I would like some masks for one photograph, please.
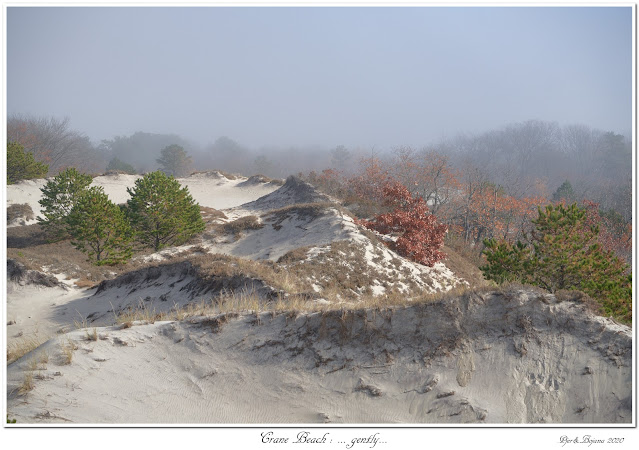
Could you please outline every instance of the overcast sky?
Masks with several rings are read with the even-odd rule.
[[[632,85],[632,9],[628,7],[383,7],[323,8],[119,7],[9,7],[7,18],[7,113],[70,117],[72,127],[97,141],[138,131],[179,134],[205,145],[224,135],[248,146],[276,145],[369,146],[423,145],[460,132],[479,132],[530,119],[583,124],[606,131],[626,133],[631,129]]]

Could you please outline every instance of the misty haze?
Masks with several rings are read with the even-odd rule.
[[[607,424],[632,423],[632,271],[633,241],[632,7],[172,7],[23,7],[7,6],[7,188],[7,418],[18,423],[159,424],[295,423],[300,424]]]

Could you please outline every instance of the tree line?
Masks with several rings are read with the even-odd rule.
[[[176,134],[136,132],[128,136],[116,136],[94,145],[83,133],[71,129],[69,119],[12,115],[7,120],[7,140],[19,144],[39,162],[48,166],[47,176],[55,175],[70,165],[85,173],[102,173],[106,170],[141,173],[157,170],[160,149],[175,145],[187,150],[194,166],[207,170],[222,170],[233,173],[258,174],[283,178],[293,173],[330,168],[350,175],[358,171],[360,159],[370,156],[377,157],[385,163],[400,166],[404,175],[411,175],[411,166],[432,155],[445,158],[448,166],[462,173],[468,183],[476,186],[486,179],[515,198],[534,197],[549,198],[566,180],[571,184],[575,201],[589,200],[599,204],[603,211],[615,210],[626,222],[632,221],[632,145],[631,140],[615,132],[597,130],[583,125],[559,125],[553,122],[534,120],[511,124],[479,134],[461,134],[417,147],[402,146],[390,149],[368,149],[338,145],[329,149],[318,146],[263,147],[253,150],[226,136],[218,137],[211,144],[200,146]],[[442,162],[435,160],[431,164],[434,171]],[[431,191],[431,200],[439,198]]]

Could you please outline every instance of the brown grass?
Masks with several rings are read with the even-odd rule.
[[[486,263],[485,257],[482,254],[483,245],[479,244],[472,246],[465,242],[462,236],[452,230],[445,234],[445,245],[449,250],[452,249],[461,257],[476,267],[480,267]]]
[[[256,294],[238,295],[225,295],[214,301],[202,301],[167,311],[158,312],[146,308],[141,304],[136,308],[130,309],[116,316],[116,323],[125,328],[129,328],[137,323],[142,324],[153,323],[157,321],[177,321],[186,320],[191,318],[222,315],[226,317],[235,317],[240,314],[255,314],[258,325],[261,313],[286,314],[296,317],[301,314],[317,312],[340,312],[343,321],[352,320],[356,314],[366,310],[381,311],[391,311],[396,308],[443,301],[469,294],[483,292],[483,290],[471,290],[464,287],[460,287],[444,293],[422,295],[413,299],[407,299],[405,295],[371,296],[363,296],[357,302],[325,303],[319,303],[311,301],[305,296],[293,295],[270,302],[265,303]]]
[[[48,242],[40,226],[36,225],[7,228],[7,259],[13,259],[22,264],[29,270],[43,271],[46,266],[50,272],[66,274],[68,278],[78,278],[78,287],[90,287],[103,280],[113,278],[112,273],[121,274],[140,266],[140,257],[152,253],[150,249],[140,251],[135,254],[137,261],[133,260],[126,264],[111,266],[96,266],[88,261],[86,254],[74,248],[68,240],[52,243]]]
[[[457,276],[468,282],[473,287],[480,287],[486,285],[489,283],[485,280],[481,271],[476,264],[459,253],[452,247],[445,246],[441,249],[446,255],[446,257],[442,262]]]
[[[90,332],[89,329],[86,329],[85,334],[86,332],[86,339],[90,341],[97,341],[98,339],[98,335],[97,328],[94,327]]]
[[[304,248],[289,252],[278,261],[285,265],[287,271],[302,281],[305,290],[310,290],[313,283],[323,287],[321,295],[332,301],[356,300],[362,295],[372,296],[372,286],[378,283],[386,288],[387,292],[391,293],[397,281],[396,275],[384,270],[377,270],[368,264],[364,247],[347,240],[332,242],[323,252],[309,260],[304,260],[309,248]],[[411,291],[420,292],[421,288],[410,278],[403,280]],[[399,260],[397,260],[395,269],[399,268]]]
[[[573,290],[558,290],[554,295],[557,300],[561,302],[564,301],[571,301],[583,304],[589,312],[598,315],[603,315],[603,309],[601,304],[587,294],[581,291]]]
[[[292,205],[268,211],[261,216],[271,222],[273,222],[273,227],[277,229],[284,220],[294,215],[301,220],[305,220],[309,221],[317,219],[326,213],[328,209],[337,207],[334,203],[326,202],[317,202],[313,203],[305,203]]]
[[[72,362],[73,356],[74,351],[78,349],[78,346],[69,338],[67,338],[67,341],[61,345],[61,352],[62,356],[61,365],[67,365]]]
[[[238,236],[244,231],[261,229],[264,225],[260,221],[259,217],[252,215],[244,216],[230,222],[224,223],[221,227],[222,231],[227,234],[233,234]]]
[[[302,261],[306,259],[308,255],[308,251],[313,247],[309,246],[303,246],[305,247],[300,247],[292,250],[286,253],[280,257],[277,261],[278,264],[289,264],[298,262]]]
[[[14,227],[6,228],[7,236],[7,248],[24,248],[47,244],[48,242],[44,232],[39,224]]]
[[[236,180],[239,176],[220,170],[215,169],[217,170],[201,171],[196,171],[192,172],[189,176],[200,174],[208,174],[212,175],[216,173],[216,172],[229,180]]]
[[[17,360],[26,354],[36,349],[47,340],[36,333],[30,336],[24,336],[16,339],[7,345],[7,365]]]
[[[34,375],[33,371],[27,371],[24,375],[23,380],[21,384],[18,389],[18,394],[21,395],[25,395],[35,387],[34,381]]]
[[[73,283],[79,288],[90,288],[94,287],[97,283],[85,277],[83,277]]]
[[[227,219],[226,215],[222,212],[216,209],[208,207],[200,206],[200,211],[203,219],[206,225],[208,225],[216,222],[220,219]]]

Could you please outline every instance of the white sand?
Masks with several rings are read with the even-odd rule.
[[[98,341],[89,340],[84,329],[58,337],[8,367],[9,414],[20,422],[87,423],[353,423],[627,423],[631,421],[631,329],[588,314],[570,302],[558,303],[549,295],[542,302],[535,292],[516,292],[509,295],[489,295],[391,311],[367,311],[343,319],[341,313],[292,316],[263,313],[258,320],[251,314],[225,321],[208,318],[134,326],[128,329],[98,328]],[[37,375],[34,388],[25,397],[16,393],[29,373]],[[70,363],[66,365],[63,349],[72,342],[77,346]],[[38,364],[38,352],[48,354],[48,362]],[[526,318],[528,331],[521,328],[522,318]]]

